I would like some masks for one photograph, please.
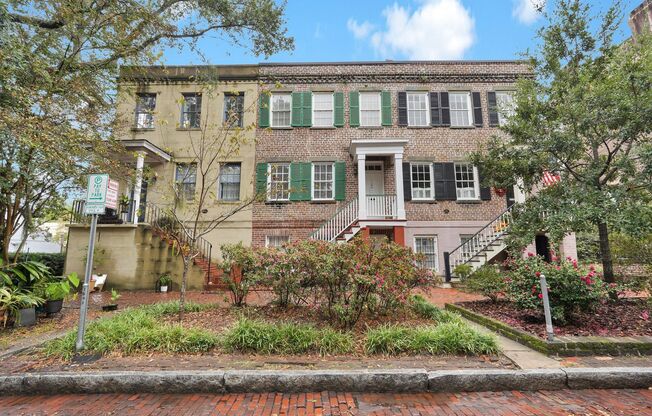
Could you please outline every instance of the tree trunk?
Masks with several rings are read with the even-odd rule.
[[[599,222],[598,225],[599,236],[599,240],[601,259],[603,267],[603,272],[604,278],[607,283],[611,283],[615,282],[614,274],[613,269],[613,263],[609,239],[609,233],[607,224],[604,222]]]
[[[182,322],[184,318],[185,308],[186,282],[187,280],[187,275],[189,268],[189,264],[190,260],[184,257],[184,266],[183,271],[180,291],[179,314],[179,322]]]

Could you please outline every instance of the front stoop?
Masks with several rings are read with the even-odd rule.
[[[475,370],[429,371],[422,369],[384,370],[335,370],[273,371],[259,370],[120,372],[27,374],[0,376],[0,395],[56,394],[139,393],[251,393],[274,392],[290,393],[315,391],[400,393],[405,392],[455,392],[520,390],[525,391],[570,389],[649,388],[652,384],[652,367],[631,368],[583,368],[516,370]]]

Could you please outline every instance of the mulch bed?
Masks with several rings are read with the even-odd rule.
[[[584,311],[577,314],[573,317],[573,321],[564,326],[554,325],[555,334],[561,336],[604,336],[617,337],[640,336],[652,336],[652,316],[645,319],[646,313],[652,315],[652,311],[646,298],[624,299],[614,303],[609,302],[598,306],[595,311]],[[545,322],[542,311],[523,311],[516,308],[511,302],[501,300],[493,304],[490,300],[458,303],[462,307],[503,322],[513,327],[536,335],[543,339],[546,339]]]

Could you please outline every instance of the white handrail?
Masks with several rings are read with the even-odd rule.
[[[366,195],[367,213],[370,218],[395,218],[397,214],[397,204],[396,195]]]
[[[356,197],[351,200],[332,217],[321,225],[310,237],[312,239],[327,241],[332,242],[336,240],[338,236],[358,220],[359,212],[358,198]]]

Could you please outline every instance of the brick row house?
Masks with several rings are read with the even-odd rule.
[[[123,223],[107,225],[99,231],[105,242],[112,241],[108,257],[122,260],[113,280],[126,288],[148,288],[173,260],[162,257],[160,245],[145,237],[150,209],[171,202],[163,197],[171,185],[183,190],[184,197],[192,201],[200,179],[188,148],[191,139],[202,132],[196,127],[208,120],[217,132],[234,127],[221,124],[232,111],[249,142],[227,160],[220,160],[215,174],[220,176],[204,218],[208,219],[257,194],[255,202],[206,237],[204,258],[219,259],[221,244],[238,242],[259,247],[312,238],[342,244],[358,234],[370,238],[386,238],[425,254],[427,266],[443,275],[457,264],[471,262],[475,268],[502,254],[511,205],[524,200],[517,187],[500,192],[481,186],[482,173],[468,161],[469,154],[500,132],[499,127],[509,113],[516,80],[533,75],[524,61],[459,61],[387,62],[297,63],[220,66],[155,67],[123,71],[118,112],[123,123],[120,138],[133,155],[137,181],[121,184],[120,193],[131,200],[131,212]],[[69,253],[86,244],[83,224],[71,228]],[[213,282],[205,265],[191,287],[211,287]],[[82,260],[67,257],[67,272],[83,270]],[[220,79],[207,95],[200,80],[205,77]],[[124,232],[135,242],[125,258]],[[155,174],[149,183],[139,181],[144,168]],[[568,240],[562,246],[574,257],[574,241]],[[545,242],[538,241],[534,249],[545,252]]]

